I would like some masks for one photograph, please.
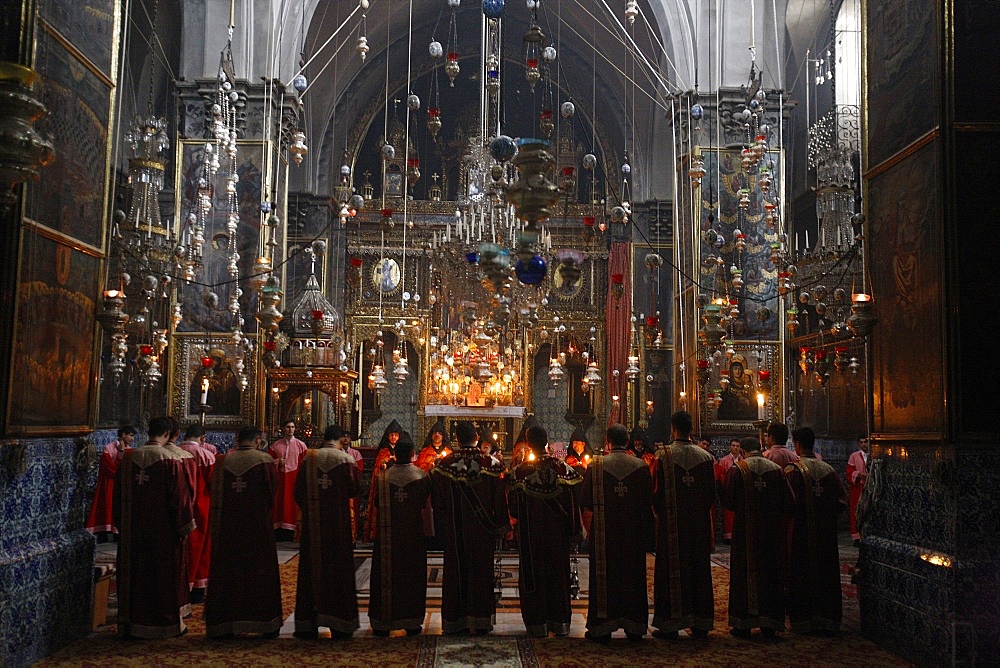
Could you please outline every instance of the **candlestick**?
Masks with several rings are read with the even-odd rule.
[[[765,397],[763,393],[759,392],[758,391],[757,396],[758,420],[764,420],[765,416]]]

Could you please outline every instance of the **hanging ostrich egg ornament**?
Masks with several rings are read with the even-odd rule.
[[[575,104],[571,101],[565,101],[561,106],[561,114],[563,118],[568,119],[572,118],[575,114]]]
[[[442,44],[439,41],[435,40],[430,42],[428,50],[431,57],[437,59],[442,57],[444,53]]]
[[[557,57],[557,53],[556,49],[552,46],[548,46],[543,49],[542,54],[543,60],[547,63],[551,63],[555,61]]]
[[[482,5],[482,10],[485,16],[490,19],[498,19],[502,18],[505,8],[505,4],[504,0],[483,0]]]

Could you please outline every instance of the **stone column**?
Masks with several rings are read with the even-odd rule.
[[[1000,552],[996,538],[1000,513],[1000,456],[993,384],[1000,370],[991,320],[998,239],[994,226],[1000,204],[989,182],[1000,147],[1000,127],[996,122],[997,86],[987,73],[1000,48],[995,3],[979,0],[964,3],[882,0],[865,3],[866,120],[863,174],[866,185],[871,286],[878,323],[871,335],[873,473],[868,482],[871,506],[860,551],[862,628],[870,638],[915,662],[968,664],[993,661],[1000,646]]]

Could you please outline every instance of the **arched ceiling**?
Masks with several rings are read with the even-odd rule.
[[[450,13],[444,0],[414,0],[411,20],[408,2],[373,0],[367,15],[368,58],[363,64],[354,50],[360,21],[357,14],[334,41],[339,44],[346,30],[354,30],[333,62],[329,61],[336,47],[333,42],[305,69],[312,85],[305,97],[307,120],[314,146],[323,138],[322,147],[315,159],[313,185],[327,188],[330,160],[339,165],[340,153],[350,142],[355,123],[367,121],[375,107],[384,108],[388,60],[389,89],[393,91],[406,86],[408,46],[412,56],[409,64],[411,81],[435,66],[426,49],[433,37],[447,47]],[[621,156],[627,148],[626,139],[651,127],[656,107],[651,97],[662,100],[665,92],[620,42],[625,39],[620,28],[609,19],[599,0],[547,0],[538,20],[547,37],[559,49],[559,86],[576,101],[578,109],[589,117],[595,113],[603,144]],[[320,0],[307,35],[307,57],[311,57],[352,11],[355,4],[338,0]],[[524,57],[521,37],[529,27],[530,15],[523,2],[509,2],[503,21],[505,58],[518,61]],[[459,36],[457,50],[466,57],[480,52],[481,3],[465,0],[456,12]],[[653,38],[641,17],[633,28],[634,39],[652,61],[656,59],[652,46],[663,37]],[[531,104],[531,95],[525,82],[506,105]],[[634,74],[636,93],[626,97],[627,82],[624,73]],[[462,60],[463,68],[478,68],[477,59]],[[656,14],[644,1],[643,10],[650,18]],[[424,98],[426,91],[413,91]]]

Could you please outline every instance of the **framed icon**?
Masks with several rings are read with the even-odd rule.
[[[399,264],[395,259],[389,258],[381,258],[375,262],[371,277],[373,283],[377,290],[383,294],[389,294],[393,292],[400,286],[401,278],[401,269]]]
[[[384,178],[384,193],[386,197],[402,197],[404,189],[403,179],[404,175],[401,161],[393,160],[386,163]]]

